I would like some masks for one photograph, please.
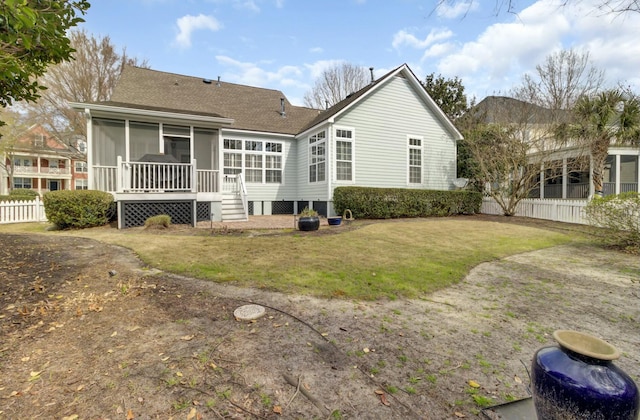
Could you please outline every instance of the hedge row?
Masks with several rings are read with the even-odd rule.
[[[341,215],[346,209],[350,210],[355,218],[368,219],[377,219],[400,218],[445,216],[460,214],[474,214],[480,211],[483,196],[478,192],[462,190],[450,191],[425,190],[390,188],[347,187],[338,187],[334,190],[333,203],[336,214]]]
[[[43,200],[47,219],[61,229],[74,228],[85,228],[106,225],[113,213],[113,197],[110,193],[90,190],[61,190],[44,193]]]
[[[37,191],[29,189],[12,189],[8,195],[4,195],[0,196],[0,201],[30,201],[34,200],[39,196]]]

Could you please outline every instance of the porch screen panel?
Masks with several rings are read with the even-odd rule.
[[[92,155],[94,165],[101,166],[116,166],[117,162],[117,156],[121,156],[124,159],[126,155],[125,144],[125,125],[124,121],[93,118],[93,142]]]
[[[216,133],[210,130],[194,129],[194,156],[197,161],[197,169],[204,169],[208,170],[215,169],[213,165],[214,159],[214,155],[213,151],[216,137]],[[217,157],[215,161],[217,163]]]
[[[146,154],[159,154],[159,125],[157,124],[136,122],[130,122],[129,127],[129,134],[130,156],[131,161],[138,161]]]

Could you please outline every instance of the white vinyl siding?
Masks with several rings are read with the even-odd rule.
[[[422,138],[418,136],[408,136],[408,184],[422,184],[422,174],[423,170],[422,165],[423,157]]]
[[[370,95],[364,98],[353,108],[336,118],[335,127],[354,127],[357,133],[357,140],[354,144],[354,153],[357,158],[354,162],[354,177],[357,186],[402,188],[413,187],[429,189],[446,190],[452,189],[456,173],[456,147],[455,140],[439,119],[434,110],[430,109],[411,82],[403,77],[394,77]],[[422,182],[418,184],[408,184],[408,135],[422,139]]]
[[[336,173],[335,177],[336,181],[343,181],[350,182],[354,181],[354,176],[353,172],[354,164],[354,130],[351,128],[335,128],[335,169]]]

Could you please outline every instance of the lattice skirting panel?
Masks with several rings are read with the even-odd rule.
[[[272,201],[272,215],[282,215],[284,214],[289,215],[294,214],[294,201]]]
[[[197,205],[197,220],[198,222],[203,221],[207,221],[211,220],[211,203],[209,202],[198,202]]]
[[[313,209],[317,211],[320,216],[327,217],[327,202],[325,201],[313,201]]]
[[[193,201],[152,202],[147,201],[139,202],[132,202],[126,201],[122,203],[123,228],[139,226],[143,226],[146,220],[152,216],[165,214],[171,216],[171,224],[192,224],[192,219]]]
[[[254,215],[254,203],[253,201],[249,201],[248,204],[248,215]]]

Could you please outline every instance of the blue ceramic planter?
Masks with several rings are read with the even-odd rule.
[[[640,398],[637,386],[627,374],[613,364],[612,360],[617,359],[620,354],[614,347],[604,341],[592,336],[573,331],[560,330],[553,333],[560,346],[543,347],[534,354],[531,375],[533,390],[533,400],[539,420],[582,419],[605,420],[611,419],[628,420],[637,420],[639,411]]]

